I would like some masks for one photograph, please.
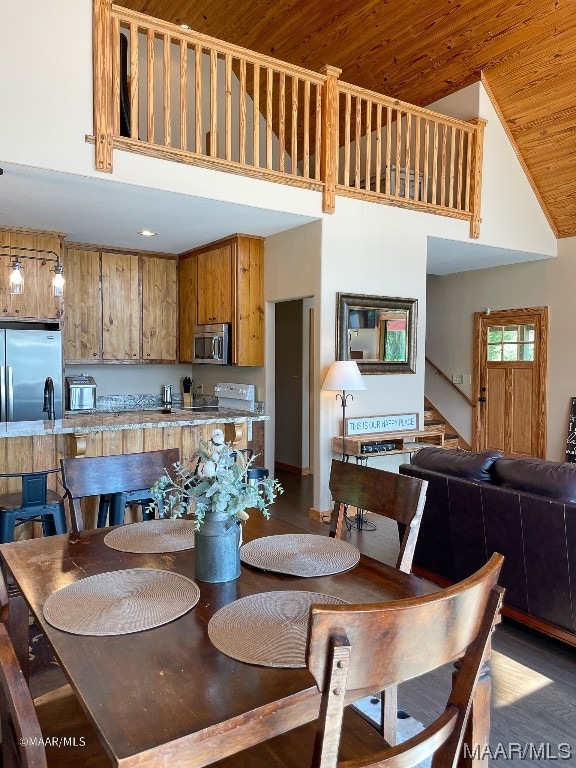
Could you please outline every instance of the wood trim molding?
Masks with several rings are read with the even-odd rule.
[[[506,133],[509,141],[523,170],[529,184],[536,197],[545,216],[556,238],[559,238],[559,232],[545,203],[524,160],[522,155],[505,118],[496,100],[488,81],[486,73],[482,70],[480,74],[481,82]]]

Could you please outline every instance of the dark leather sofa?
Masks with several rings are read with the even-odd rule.
[[[468,576],[484,564],[495,550],[506,556],[500,582],[506,589],[504,614],[576,646],[576,464],[557,463],[531,458],[507,459],[495,450],[475,453],[426,447],[414,455],[411,462],[400,467],[400,473],[428,480],[429,485],[413,567],[415,572],[442,584],[458,581]]]

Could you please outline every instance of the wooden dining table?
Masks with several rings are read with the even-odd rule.
[[[357,566],[344,572],[317,578],[303,578],[278,574],[242,565],[240,578],[227,583],[213,584],[199,581],[200,598],[195,607],[174,621],[142,632],[110,636],[75,635],[52,627],[43,617],[44,602],[59,589],[90,575],[129,568],[163,569],[194,579],[194,550],[160,554],[132,554],[109,548],[104,542],[105,528],[0,545],[0,554],[79,699],[114,766],[189,768],[204,766],[318,717],[320,694],[308,669],[286,669],[246,664],[224,655],[209,640],[207,628],[211,616],[226,604],[251,594],[280,590],[303,590],[332,595],[353,603],[380,602],[428,594],[438,587],[363,555]],[[254,512],[244,528],[244,540],[270,535],[302,532],[295,526],[274,517],[267,521]]]

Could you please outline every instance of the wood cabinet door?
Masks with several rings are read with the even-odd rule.
[[[197,323],[197,258],[195,254],[180,259],[178,267],[179,273],[179,359],[181,363],[192,363],[193,332],[194,327]]]
[[[138,255],[120,253],[102,252],[101,259],[102,281],[102,318],[103,360],[125,360],[137,361],[141,359],[140,330],[140,315],[139,260]]]
[[[241,236],[237,238],[236,273],[236,291],[235,314],[233,329],[233,344],[232,363],[241,366],[264,366],[264,244],[262,239]]]
[[[66,249],[64,255],[65,292],[64,303],[64,358],[66,362],[77,362],[102,360],[102,324],[100,290],[100,252],[96,250]]]
[[[39,234],[5,231],[0,234],[0,242],[4,245],[23,249],[27,248],[32,249],[28,254],[31,258],[26,258],[27,251],[14,249],[14,256],[20,256],[24,281],[24,293],[17,295],[10,295],[8,282],[12,258],[3,255],[1,264],[3,280],[1,280],[0,311],[3,317],[56,319],[61,316],[63,308],[63,297],[54,297],[52,282],[54,275],[55,258],[61,255],[61,236],[57,234]],[[35,251],[51,251],[44,254]],[[52,261],[43,260],[43,256]]]
[[[144,361],[156,360],[154,361],[176,362],[177,316],[177,262],[173,259],[144,256],[142,258],[142,356]]]
[[[232,300],[233,292],[232,277],[233,245],[229,244],[212,250],[198,253],[197,257],[198,293],[197,307],[198,319],[198,324],[227,323],[232,323]]]

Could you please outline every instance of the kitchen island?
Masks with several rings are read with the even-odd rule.
[[[167,414],[160,409],[66,415],[60,420],[1,423],[0,430],[0,456],[2,472],[19,472],[58,468],[61,458],[80,456],[105,456],[179,447],[182,464],[190,464],[201,440],[207,440],[215,428],[223,429],[226,441],[238,448],[252,448],[258,456],[255,465],[263,465],[263,422],[269,418],[262,414],[220,408],[192,409],[174,409]],[[0,493],[19,491],[19,480],[3,479],[0,485]]]

